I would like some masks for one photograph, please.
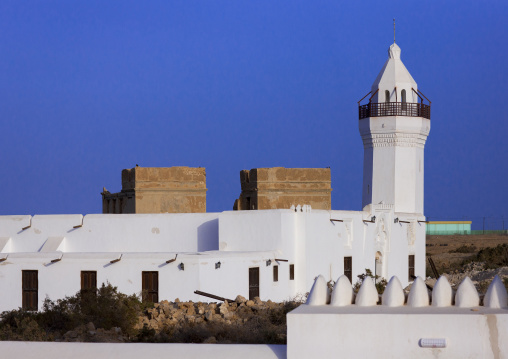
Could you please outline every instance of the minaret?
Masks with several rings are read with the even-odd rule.
[[[430,100],[428,105],[423,103],[426,98],[419,90],[416,83],[400,59],[401,49],[393,42],[388,51],[389,57],[373,84],[370,93],[359,102],[359,127],[364,146],[364,162],[362,207],[372,204],[382,204],[389,207],[393,206],[395,212],[399,212],[423,214],[424,206],[424,146],[430,130]],[[367,104],[361,106],[360,102],[370,96]]]

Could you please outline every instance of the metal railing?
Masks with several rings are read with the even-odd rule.
[[[430,105],[419,103],[394,102],[376,103],[371,103],[363,105],[359,105],[359,119],[362,119],[370,117],[393,116],[400,116],[421,117],[430,119]]]

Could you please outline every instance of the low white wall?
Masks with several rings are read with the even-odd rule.
[[[302,305],[287,315],[288,331],[288,358],[297,359],[340,357],[351,358],[508,358],[508,346],[505,341],[508,336],[508,310],[478,307],[475,312],[468,308],[410,308],[406,307],[390,308],[381,306],[367,307],[346,306],[342,307]],[[446,339],[446,348],[425,348],[420,345],[420,339]]]
[[[124,359],[157,358],[214,359],[240,358],[245,359],[283,359],[287,358],[285,345],[259,345],[209,344],[147,344],[133,343],[129,344],[107,343],[67,343],[25,342],[0,342],[0,354],[2,358],[17,358],[30,359],[51,358],[66,359],[70,358],[77,359],[105,359],[120,358]]]

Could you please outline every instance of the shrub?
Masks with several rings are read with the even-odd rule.
[[[52,335],[62,336],[66,332],[79,326],[92,322],[96,328],[103,328],[107,331],[113,327],[120,327],[123,333],[133,337],[138,332],[132,328],[137,322],[137,318],[141,314],[142,304],[135,295],[126,295],[118,292],[117,288],[108,283],[100,288],[93,290],[79,291],[76,295],[53,301],[46,297],[41,312],[28,312],[20,309],[2,313],[3,319],[0,323],[0,335],[2,340],[49,340]],[[49,334],[42,335],[39,331]]]
[[[463,245],[453,250],[450,250],[449,253],[474,253],[477,251],[477,247],[473,245]]]
[[[508,244],[504,243],[505,244],[500,244],[495,247],[485,248],[480,250],[476,256],[475,261],[482,262],[486,263],[487,268],[496,268],[506,266],[508,266]]]
[[[384,291],[388,283],[386,279],[378,275],[373,275],[372,271],[369,269],[365,269],[365,273],[361,274],[357,276],[359,278],[353,287],[353,289],[356,294],[359,290],[361,285],[366,277],[370,277],[375,280],[375,284],[378,294],[383,294]]]

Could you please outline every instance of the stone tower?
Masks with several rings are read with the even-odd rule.
[[[389,57],[372,86],[371,91],[364,99],[370,96],[366,105],[359,104],[359,128],[364,146],[364,161],[362,207],[372,204],[381,204],[389,208],[393,206],[394,212],[399,212],[423,214],[424,208],[424,146],[430,130],[430,101],[419,91],[416,83],[400,59],[401,49],[393,42],[388,51]],[[423,103],[425,98],[429,105]]]

